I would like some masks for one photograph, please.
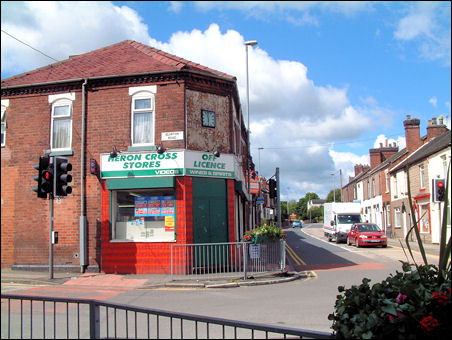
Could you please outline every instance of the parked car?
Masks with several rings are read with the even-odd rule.
[[[293,221],[292,224],[292,228],[296,228],[297,227],[302,228],[302,222],[300,221]]]
[[[378,246],[387,247],[387,238],[378,225],[371,223],[357,223],[353,224],[347,237],[347,245],[351,245],[353,244],[358,247],[365,246]]]

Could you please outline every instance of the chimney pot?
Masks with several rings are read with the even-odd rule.
[[[437,124],[437,120],[435,116],[433,119],[432,117],[432,125],[436,125]]]
[[[407,115],[407,118],[405,119],[410,120],[411,119],[411,115]]]
[[[439,116],[438,121],[439,119],[439,124],[442,125],[443,125],[443,116]]]

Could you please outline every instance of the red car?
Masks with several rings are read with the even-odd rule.
[[[352,225],[351,229],[347,237],[347,245],[353,244],[358,247],[365,246],[378,246],[387,247],[387,238],[378,225],[371,223],[357,223]]]

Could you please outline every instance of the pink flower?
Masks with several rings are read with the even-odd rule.
[[[400,304],[401,304],[402,302],[403,304],[406,299],[407,297],[408,296],[401,293],[399,293],[396,299],[396,302]]]
[[[389,320],[391,321],[397,318],[403,317],[405,315],[402,313],[398,312],[397,315],[397,317],[393,317],[395,316],[389,314]]]

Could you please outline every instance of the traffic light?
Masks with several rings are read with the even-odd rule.
[[[72,170],[72,165],[67,158],[61,157],[55,157],[54,162],[55,183],[54,190],[54,196],[57,197],[66,196],[72,193],[72,188],[69,184],[72,180],[72,176],[68,172]]]
[[[269,192],[270,198],[274,198],[277,197],[277,185],[276,180],[272,179],[269,179]]]
[[[40,156],[39,163],[32,166],[38,171],[38,175],[32,176],[33,180],[38,181],[37,186],[31,188],[33,191],[37,192],[37,197],[47,199],[47,194],[53,192],[53,170],[50,163],[50,156]]]
[[[436,202],[446,201],[445,200],[445,183],[444,179],[434,179],[434,185],[435,193],[434,197]]]

